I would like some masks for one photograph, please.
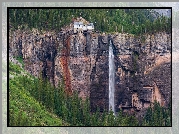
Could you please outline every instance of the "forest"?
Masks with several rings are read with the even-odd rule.
[[[119,111],[115,117],[113,112],[107,110],[101,113],[99,109],[95,112],[91,111],[89,98],[82,100],[75,91],[72,97],[65,93],[64,81],[60,81],[58,87],[52,86],[49,81],[41,77],[37,78],[27,73],[23,68],[24,65],[22,57],[15,57],[22,64],[22,68],[18,65],[9,62],[9,126],[171,126],[171,105],[166,108],[162,107],[156,102],[152,106],[148,108],[145,115],[142,120],[137,119],[134,115],[129,115]],[[171,34],[171,17],[162,16],[155,11],[147,9],[78,9],[73,9],[8,9],[9,17],[9,30],[14,31],[18,29],[23,30],[30,30],[34,28],[38,29],[40,31],[55,31],[58,33],[62,27],[66,26],[72,23],[72,19],[81,16],[90,22],[94,23],[95,29],[97,31],[108,33],[112,33],[116,32],[123,33],[128,33],[140,36],[145,33],[151,33],[164,31]]]
[[[162,31],[171,32],[171,17],[168,17],[161,15],[157,12],[153,10],[149,9],[78,9],[74,8],[76,9],[9,9],[9,23],[10,28],[15,29],[21,28],[20,29],[36,28],[39,30],[43,30],[47,31],[54,30],[58,32],[63,26],[68,25],[72,22],[72,18],[80,17],[80,16],[87,20],[88,21],[94,23],[95,29],[96,30],[102,32],[110,33],[117,32],[121,33],[121,32],[139,35],[146,33],[150,33]]]
[[[79,98],[77,93],[75,93],[71,96],[65,93],[64,82],[60,82],[59,87],[53,87],[48,80],[43,80],[42,77],[36,78],[29,74],[24,72],[24,71],[21,67],[10,62],[9,67],[10,75],[15,77],[9,79],[9,126],[171,126],[171,105],[167,108],[161,107],[156,101],[153,105],[155,106],[148,108],[143,120],[139,120],[133,115],[127,115],[120,110],[115,117],[112,111],[108,111],[100,112],[99,109],[95,112],[91,112],[89,99],[83,100]]]

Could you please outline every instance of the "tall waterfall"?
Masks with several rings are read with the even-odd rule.
[[[114,98],[115,87],[114,82],[115,84],[115,71],[114,66],[115,68],[114,63],[114,56],[113,52],[112,43],[110,39],[109,50],[109,110],[112,110],[114,113],[115,114]]]

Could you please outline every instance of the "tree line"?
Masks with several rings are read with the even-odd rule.
[[[144,9],[9,9],[9,17],[10,27],[13,29],[18,29],[18,28],[22,29],[31,28],[29,29],[35,28],[46,31],[53,30],[59,31],[62,27],[68,25],[72,22],[72,18],[80,17],[80,16],[84,18],[88,21],[94,23],[95,29],[101,32],[106,32],[108,33],[117,32],[132,33],[130,34],[140,35],[144,33],[148,33],[165,31],[170,33],[171,31],[171,17],[168,17],[160,15],[155,11]]]
[[[31,110],[32,100],[34,103],[35,99],[40,105],[44,106],[47,111],[58,116],[58,118],[62,119],[65,123],[60,125],[75,126],[171,126],[171,106],[164,108],[159,105],[159,103],[155,102],[153,107],[149,107],[142,121],[140,121],[133,115],[128,115],[122,112],[121,110],[114,116],[113,112],[106,109],[103,113],[98,109],[93,113],[90,107],[90,101],[88,97],[84,100],[78,97],[78,93],[75,92],[71,95],[66,94],[63,81],[61,81],[57,87],[52,86],[48,80],[42,79],[42,76],[38,79],[32,76],[24,75],[19,75],[9,81],[10,99],[10,122],[12,126],[18,125],[20,121],[20,125],[40,125],[44,124],[39,121],[48,120],[48,126],[58,125],[57,124],[58,121],[54,123],[52,118],[47,115],[42,111],[43,115],[35,113],[39,108],[34,107]],[[17,74],[20,74],[21,70],[20,71],[16,71],[16,67],[19,70],[18,67],[11,63],[10,65],[13,72],[17,72]],[[36,117],[39,123],[31,122],[31,116]],[[32,99],[21,93],[25,93],[32,96],[34,97],[33,101]],[[20,93],[25,100],[18,103],[20,97]],[[19,114],[23,112],[23,118],[19,117]],[[27,110],[27,114],[22,111]],[[31,112],[28,112],[28,108]],[[18,117],[18,123],[16,120]]]

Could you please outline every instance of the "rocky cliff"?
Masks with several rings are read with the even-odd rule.
[[[170,103],[171,95],[171,35],[164,33],[154,33],[156,34],[144,35],[141,37],[135,37],[130,35],[122,34],[118,34],[113,36],[113,40],[116,62],[116,88],[115,86],[116,92],[116,109],[122,109],[127,112],[131,113],[135,113],[135,111],[143,111],[152,104],[155,100],[159,102],[162,106],[166,107]]]
[[[117,111],[120,109],[129,113],[135,113],[135,111],[141,111],[149,106],[156,99],[162,106],[167,106],[171,97],[171,35],[163,32],[164,33],[147,34],[140,37],[134,37],[133,35],[117,33],[112,35],[108,35],[96,33],[89,33],[81,34],[83,33],[73,34],[71,29],[70,28],[64,29],[59,33],[54,32],[40,33],[36,30],[29,32],[18,31],[10,32],[9,43],[9,52],[15,56],[22,56],[25,64],[25,69],[33,75],[38,76],[42,73],[43,78],[47,78],[53,85],[57,86],[60,81],[64,81],[66,92],[71,95],[76,90],[83,99],[89,96],[92,111],[96,110],[98,106],[101,111],[108,108],[109,68],[108,56],[109,54],[109,40],[111,40],[113,44],[113,50],[115,57],[115,107]]]

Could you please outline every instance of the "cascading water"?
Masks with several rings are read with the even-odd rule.
[[[115,116],[114,98],[115,86],[114,84],[115,80],[115,71],[114,66],[115,68],[114,63],[114,56],[113,52],[112,43],[110,39],[109,50],[109,112],[111,109],[114,113]]]

